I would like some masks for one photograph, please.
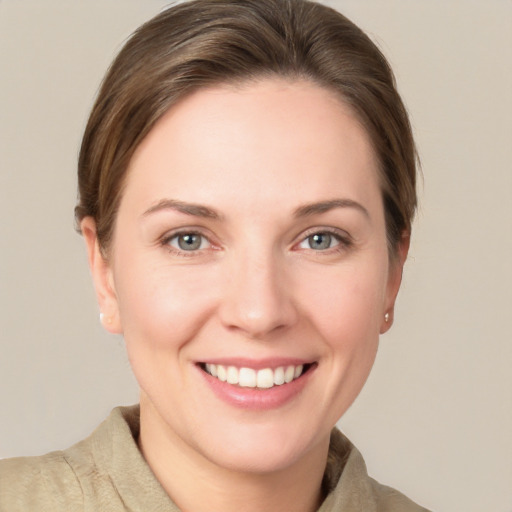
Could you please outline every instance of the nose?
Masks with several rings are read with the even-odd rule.
[[[219,314],[223,325],[231,330],[238,330],[248,337],[254,339],[265,339],[277,331],[282,331],[296,323],[298,317],[293,294],[293,286],[287,276],[285,265],[276,257],[272,255],[254,254],[250,256],[239,257],[236,262],[231,261],[224,282],[223,295],[219,309]]]

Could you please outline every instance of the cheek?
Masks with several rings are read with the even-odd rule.
[[[201,327],[207,319],[212,306],[213,299],[208,295],[207,290],[215,289],[211,274],[207,275],[198,267],[174,267],[167,265],[149,265],[145,262],[131,260],[128,265],[119,266],[115,282],[121,321],[125,340],[128,346],[134,343],[150,346],[152,350],[174,346],[179,346],[187,342]]]
[[[332,268],[324,271],[316,272],[314,278],[304,281],[302,293],[304,308],[308,310],[312,320],[325,339],[331,344],[342,345],[347,345],[363,342],[367,339],[373,339],[378,336],[381,320],[381,312],[384,300],[385,281],[383,273],[379,267],[359,266],[343,267],[334,272]]]
[[[167,265],[148,265],[143,262],[130,261],[130,265],[124,267],[125,272],[121,272],[122,267],[118,267],[117,282],[118,303],[126,348],[131,367],[140,386],[154,400],[164,399],[168,401],[186,392],[187,374],[183,372],[187,345],[203,327],[210,316],[213,299],[204,291],[214,284],[208,282],[208,277],[202,274],[198,268],[174,268]]]
[[[367,266],[363,268],[342,269],[323,278],[317,271],[316,279],[308,281],[309,285],[303,292],[312,299],[308,301],[308,316],[315,332],[320,334],[323,348],[322,357],[324,371],[322,375],[326,380],[323,393],[319,401],[328,413],[328,423],[333,424],[342,416],[360,392],[369,375],[377,353],[383,300],[384,281],[379,268]]]

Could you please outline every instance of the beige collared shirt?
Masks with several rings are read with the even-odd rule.
[[[108,418],[89,437],[66,450],[53,452],[39,457],[23,457],[0,461],[0,512],[102,512],[180,512],[162,487],[141,455],[136,443],[139,431],[139,406],[115,408]],[[417,512],[426,511],[395,490],[380,484],[368,476],[365,464],[359,452],[336,428],[332,433],[327,469],[324,478],[324,486],[327,496],[317,512]]]

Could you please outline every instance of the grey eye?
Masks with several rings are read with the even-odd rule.
[[[194,233],[186,233],[182,234],[179,234],[173,237],[170,241],[170,245],[179,249],[183,251],[193,251],[198,250],[204,248],[207,243],[206,239],[202,235]]]
[[[307,237],[301,242],[300,247],[304,249],[311,249],[316,251],[320,251],[328,249],[337,246],[340,242],[339,238],[335,235],[327,232],[319,232],[314,234]]]
[[[327,249],[331,247],[332,237],[329,233],[318,233],[308,237],[308,243],[310,248],[316,250],[322,250]]]

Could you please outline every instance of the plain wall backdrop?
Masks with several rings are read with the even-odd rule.
[[[512,2],[508,0],[333,0],[327,3],[342,11],[370,34],[393,64],[401,92],[411,114],[423,165],[424,183],[419,183],[421,202],[393,329],[381,339],[380,353],[366,388],[339,424],[364,455],[371,475],[397,488],[425,506],[440,511],[512,511],[512,342]],[[138,25],[161,10],[166,2],[154,0],[94,0],[69,2],[53,0],[0,0],[0,457],[37,454],[66,447],[89,434],[114,406],[137,402],[137,387],[130,371],[121,338],[108,335],[101,328],[81,238],[73,231],[73,209],[76,197],[76,155],[86,119],[101,77],[124,40]]]

